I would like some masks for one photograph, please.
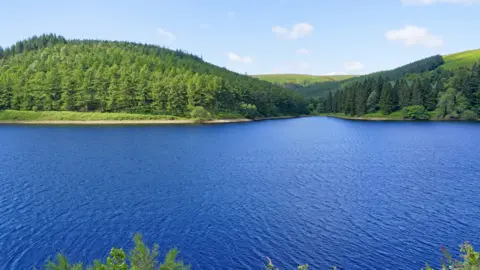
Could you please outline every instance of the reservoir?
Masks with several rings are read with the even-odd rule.
[[[180,248],[180,257],[194,269],[262,269],[268,255],[280,269],[295,269],[298,264],[308,263],[311,269],[326,269],[333,266],[345,269],[420,269],[427,263],[439,266],[442,245],[457,255],[458,246],[467,240],[480,249],[480,124],[453,122],[386,122],[352,121],[323,117],[302,118],[219,125],[153,126],[38,126],[0,125],[0,269],[30,269],[40,266],[61,251],[73,262],[105,258],[112,247],[131,249],[133,233],[140,232],[148,245],[159,244],[162,257],[170,247]]]

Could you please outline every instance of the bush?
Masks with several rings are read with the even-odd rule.
[[[453,259],[452,255],[444,248],[442,248],[443,257],[442,260],[442,269],[463,270],[480,270],[480,253],[475,251],[472,245],[467,242],[460,246],[461,255],[461,259],[457,260]],[[432,270],[434,269],[427,264],[424,270]]]
[[[404,108],[403,114],[404,112],[404,117],[405,119],[422,120],[427,120],[431,117],[430,116],[424,106],[418,105],[413,105],[415,106],[411,106]]]
[[[465,110],[467,111],[464,111],[461,117],[462,120],[476,120],[478,117],[476,113],[470,110]]]
[[[241,105],[241,111],[242,113],[246,118],[253,119],[259,115],[256,105],[251,104],[247,104],[243,103]]]
[[[140,234],[136,234],[133,239],[135,244],[134,249],[127,255],[122,249],[112,248],[108,257],[105,263],[99,260],[95,260],[92,266],[86,267],[81,263],[74,264],[70,264],[65,256],[61,254],[57,255],[55,261],[50,261],[45,265],[45,269],[50,270],[81,270],[85,269],[100,270],[125,270],[130,269],[141,270],[189,270],[191,269],[190,265],[186,265],[181,261],[177,261],[177,257],[179,252],[176,248],[170,250],[165,256],[163,263],[159,263],[157,259],[159,254],[158,249],[158,245],[154,245],[153,249],[151,249],[145,245]]]
[[[211,114],[205,109],[201,106],[195,106],[190,113],[190,116],[195,119],[199,121],[207,121],[212,119]]]
[[[50,270],[81,270],[85,269],[94,270],[164,270],[190,270],[191,266],[177,260],[179,252],[176,248],[170,250],[165,256],[163,263],[159,263],[157,259],[159,253],[157,244],[151,249],[145,245],[140,234],[135,234],[134,239],[135,246],[131,252],[125,253],[122,249],[112,248],[106,261],[95,260],[91,267],[84,267],[83,263],[70,264],[65,256],[60,254],[56,258],[54,262],[50,261],[45,265],[45,269]],[[480,270],[480,253],[474,250],[473,246],[466,242],[460,246],[461,256],[459,260],[454,259],[452,255],[444,248],[441,249],[443,254],[442,263],[442,269],[461,270]],[[267,257],[268,262],[264,266],[264,270],[279,270],[273,263],[271,259]],[[305,264],[297,267],[298,270],[309,270],[309,265]],[[423,270],[434,270],[427,263]],[[333,267],[334,270],[338,267]]]

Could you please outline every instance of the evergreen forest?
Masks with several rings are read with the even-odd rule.
[[[432,119],[447,120],[472,120],[477,119],[480,113],[480,63],[476,63],[471,66],[463,66],[450,70],[439,67],[443,62],[440,56],[434,56],[392,71],[376,73],[356,78],[334,90],[330,90],[324,97],[313,98],[309,108],[312,112],[321,113],[343,113],[348,116],[380,115],[387,115],[397,112],[401,112],[404,118],[422,120]]]
[[[47,111],[110,112],[142,113],[181,116],[189,116],[194,108],[200,107],[212,114],[239,114],[253,118],[259,116],[269,117],[274,116],[307,114],[307,103],[302,96],[291,90],[254,78],[229,71],[206,62],[199,57],[180,51],[175,51],[158,46],[126,42],[95,40],[68,40],[61,36],[50,34],[45,34],[20,41],[8,48],[0,48],[0,110]]]

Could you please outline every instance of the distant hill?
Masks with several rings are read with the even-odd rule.
[[[318,75],[296,74],[263,74],[259,75],[253,75],[251,76],[262,80],[267,81],[275,84],[286,85],[294,84],[300,86],[307,86],[316,83],[323,82],[340,81],[354,77],[357,77],[354,75]]]
[[[363,81],[368,78],[376,78],[380,76],[393,80],[399,79],[407,74],[419,74],[438,69],[449,70],[453,70],[460,67],[471,67],[476,62],[480,61],[480,49],[476,50],[471,50],[443,56],[437,55],[413,62],[409,64],[390,70],[382,71],[360,76],[334,81],[320,81],[294,89],[299,93],[308,97],[313,97],[324,96],[331,92],[335,92],[339,89],[351,83]]]
[[[457,53],[443,56],[445,63],[442,67],[443,68],[449,70],[464,66],[469,67],[473,66],[473,64],[479,61],[480,61],[480,49],[476,49],[478,50],[471,50]]]

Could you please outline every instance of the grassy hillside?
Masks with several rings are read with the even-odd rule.
[[[96,40],[68,40],[60,36],[51,34],[20,41],[10,47],[0,51],[0,110],[101,112],[149,114],[189,117],[194,110],[205,110],[213,116],[242,114],[251,117],[263,117],[304,114],[308,112],[306,101],[294,91],[248,76],[239,74],[206,62],[199,57],[180,51],[175,51],[157,46],[127,42]]]
[[[452,70],[459,67],[464,66],[469,67],[473,66],[473,64],[479,61],[480,61],[480,49],[476,49],[478,50],[471,50],[457,53],[443,56],[445,63],[442,67],[443,68],[448,70]]]
[[[314,83],[336,81],[340,81],[354,77],[356,75],[336,75],[332,76],[324,75],[318,75],[296,74],[263,74],[261,75],[253,75],[251,76],[262,80],[267,81],[272,83],[284,85],[287,84],[295,84],[303,86],[310,85]]]
[[[390,70],[377,72],[361,76],[346,78],[338,77],[337,80],[319,80],[309,84],[305,84],[300,87],[295,89],[298,93],[308,97],[313,97],[324,96],[330,92],[335,92],[346,85],[357,82],[361,82],[368,78],[373,78],[381,76],[396,80],[408,74],[419,74],[441,68],[447,70],[453,70],[460,67],[471,67],[476,62],[480,61],[480,49],[476,49],[443,56],[438,55],[427,58]]]
[[[348,78],[343,80],[322,82],[312,84],[296,89],[297,92],[308,97],[315,97],[324,96],[331,92],[335,92],[339,89],[347,85],[358,82],[362,82],[369,78],[387,77],[391,80],[395,80],[407,74],[414,73],[419,74],[428,71],[434,70],[444,64],[443,56],[438,55],[433,56],[413,62],[391,70],[382,71],[360,76]]]

